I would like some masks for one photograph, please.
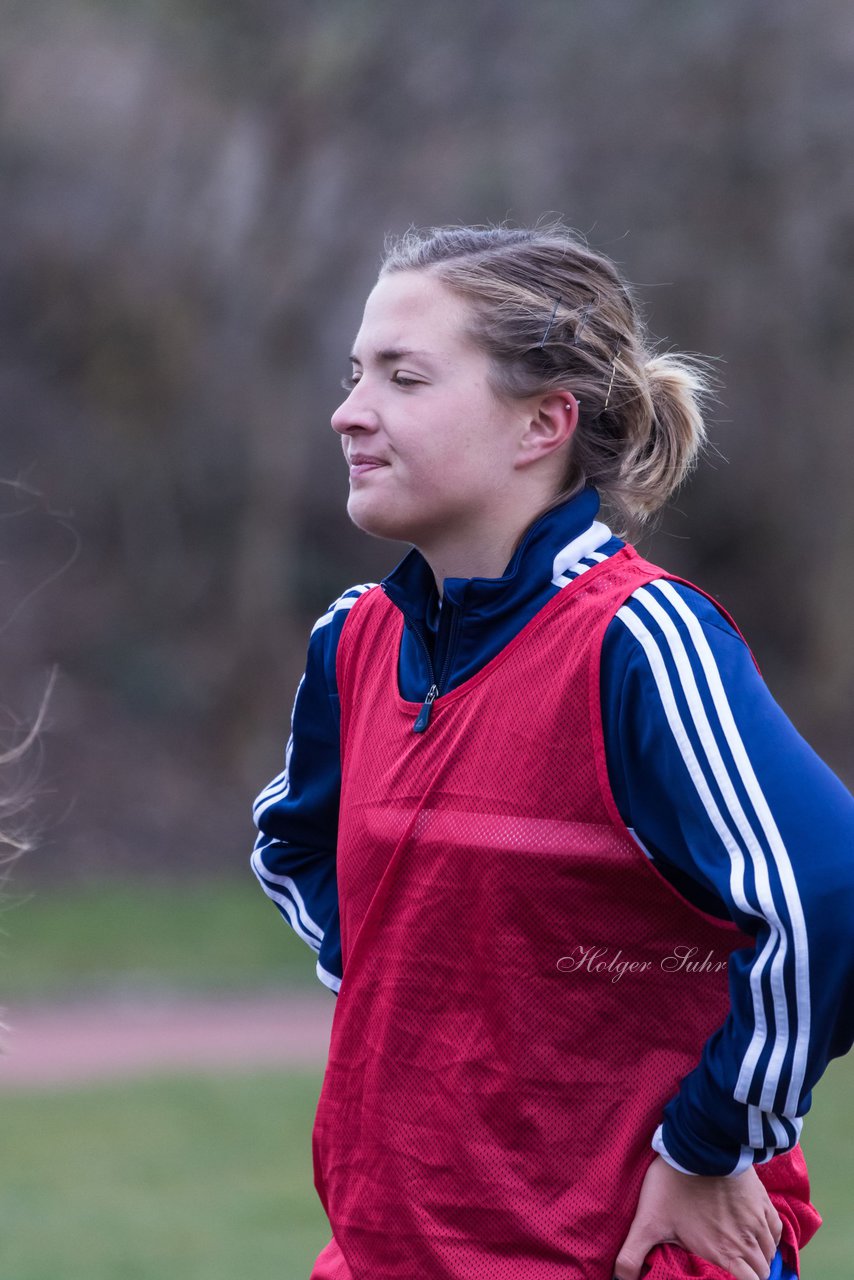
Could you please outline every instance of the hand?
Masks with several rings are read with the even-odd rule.
[[[734,1178],[694,1176],[676,1171],[658,1155],[648,1169],[642,1185],[636,1214],[615,1265],[615,1280],[639,1280],[645,1256],[658,1243],[674,1243],[728,1271],[738,1280],[768,1280],[770,1269],[782,1231],[782,1223],[753,1167]]]

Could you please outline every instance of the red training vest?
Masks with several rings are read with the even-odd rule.
[[[601,719],[599,664],[604,630],[632,591],[663,573],[627,547],[563,588],[476,676],[435,701],[426,733],[412,732],[419,707],[400,698],[396,676],[403,618],[379,588],[364,594],[349,614],[337,652],[343,766],[337,866],[344,970],[314,1134],[316,1184],[334,1233],[317,1261],[311,1280],[611,1280],[615,1258],[630,1225],[662,1111],[728,1011],[726,959],[753,939],[691,906],[658,874],[625,828],[609,791]],[[758,1168],[785,1223],[784,1257],[795,1268],[798,1248],[817,1227],[800,1150]],[[729,1274],[670,1245],[654,1250],[649,1280],[723,1279]],[[678,962],[692,947],[695,969]]]

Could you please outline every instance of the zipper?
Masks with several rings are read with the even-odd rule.
[[[432,683],[413,726],[413,733],[422,733],[426,730],[428,726],[433,703],[439,694],[438,686],[434,683]]]
[[[452,616],[451,627],[445,659],[439,679],[437,680],[429,647],[419,627],[404,613],[406,620],[422,647],[427,663],[430,680],[430,686],[413,725],[413,732],[421,734],[428,728],[434,701],[439,697],[449,671],[458,627],[458,609]]]

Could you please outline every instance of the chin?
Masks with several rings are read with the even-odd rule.
[[[348,516],[353,524],[368,535],[396,541],[411,542],[415,540],[412,519],[407,520],[401,513],[391,510],[388,505],[374,500],[366,501],[367,495],[351,494],[347,507]]]

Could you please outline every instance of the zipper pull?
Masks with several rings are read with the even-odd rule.
[[[413,727],[413,732],[418,733],[423,733],[428,726],[433,702],[438,695],[439,691],[437,686],[434,682],[430,687]]]

